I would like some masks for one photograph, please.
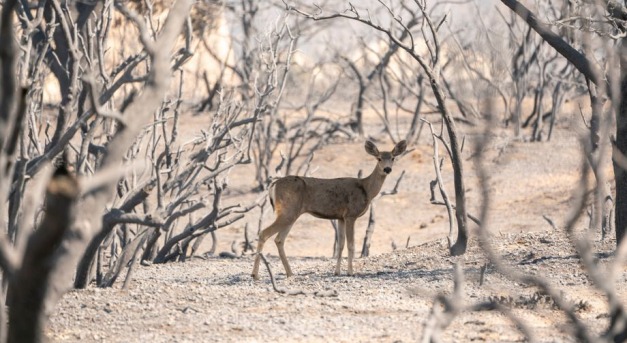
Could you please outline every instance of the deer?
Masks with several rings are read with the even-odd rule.
[[[286,176],[275,180],[270,184],[268,191],[270,202],[274,209],[275,217],[274,222],[260,232],[252,275],[254,281],[259,279],[258,270],[265,241],[276,234],[275,242],[287,277],[291,277],[293,273],[288,262],[284,248],[285,241],[293,225],[302,214],[308,213],[318,218],[327,219],[334,219],[338,220],[339,238],[339,252],[334,274],[338,276],[341,272],[342,252],[346,239],[348,251],[348,275],[353,276],[354,240],[354,227],[356,219],[364,215],[370,206],[373,199],[378,195],[387,176],[391,171],[396,158],[405,152],[407,145],[405,140],[398,142],[391,151],[380,152],[375,144],[369,140],[365,142],[365,151],[377,159],[377,163],[371,174],[364,178],[355,178],[349,177],[329,179],[297,176]]]

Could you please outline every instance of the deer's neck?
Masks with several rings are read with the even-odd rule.
[[[371,174],[367,177],[362,180],[365,189],[368,197],[368,201],[370,201],[379,194],[379,193],[386,178],[387,174],[380,172],[379,168],[376,165]]]

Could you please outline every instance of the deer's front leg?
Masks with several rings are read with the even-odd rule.
[[[348,258],[348,275],[354,275],[353,270],[353,266],[352,264],[354,256],[354,226],[356,218],[347,218],[346,221],[345,228],[347,238]]]
[[[338,223],[339,236],[338,247],[338,258],[334,275],[340,275],[341,271],[341,264],[343,249],[345,242],[346,228],[345,224],[345,220],[339,218]]]

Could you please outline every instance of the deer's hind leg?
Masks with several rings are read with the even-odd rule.
[[[277,246],[278,252],[285,270],[287,278],[293,275],[286,256],[284,249],[285,240],[289,233],[294,222],[292,222],[284,229],[279,231],[279,232],[275,239],[275,242]]]
[[[296,218],[288,218],[277,216],[274,222],[269,226],[260,232],[258,240],[257,253],[254,263],[253,269],[252,276],[255,280],[259,279],[258,271],[263,247],[267,239],[280,232],[281,236],[285,231],[285,236],[289,231]],[[287,260],[283,260],[284,252],[281,257],[285,267]],[[282,248],[278,251],[281,255]],[[289,265],[286,269],[286,273],[288,271]],[[288,272],[291,274],[291,271]]]

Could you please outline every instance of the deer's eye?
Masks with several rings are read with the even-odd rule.
[[[377,158],[377,159],[379,162],[383,160],[381,158]]]

